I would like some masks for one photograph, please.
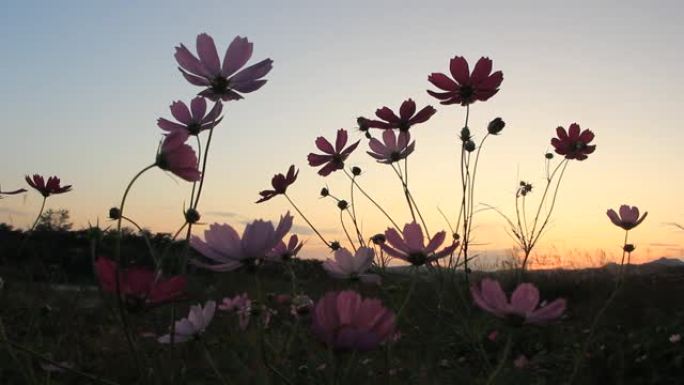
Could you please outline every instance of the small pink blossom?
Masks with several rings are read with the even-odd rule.
[[[525,355],[521,354],[513,361],[514,366],[518,369],[522,369],[526,368],[529,364],[529,360],[528,359]]]
[[[615,210],[611,209],[607,210],[607,215],[613,224],[624,229],[625,230],[629,230],[637,226],[645,219],[649,212],[644,212],[643,216],[639,217],[640,213],[638,207],[634,206],[630,207],[629,205],[621,205],[619,209],[619,216]]]
[[[204,97],[199,96],[192,99],[189,110],[185,103],[181,101],[176,101],[171,104],[170,110],[177,122],[173,122],[163,118],[159,118],[157,122],[158,127],[165,131],[171,132],[178,131],[191,135],[197,135],[202,131],[211,129],[221,122],[222,103],[220,101],[215,103],[212,109],[207,114],[207,104]]]
[[[291,259],[296,256],[303,246],[303,243],[300,243],[297,235],[293,234],[290,238],[287,244],[282,240],[267,254],[265,259],[269,261],[278,262],[282,262],[287,261]]]
[[[477,285],[471,286],[471,291],[475,304],[482,309],[500,318],[511,318],[524,324],[544,324],[556,320],[561,317],[566,308],[566,303],[565,299],[557,299],[543,307],[538,307],[540,300],[540,295],[538,290],[532,283],[523,283],[519,284],[511,296],[509,301],[506,296],[498,281],[489,278],[485,278]]]
[[[187,133],[180,131],[173,131],[165,137],[157,155],[156,164],[159,168],[170,172],[187,181],[198,181],[201,177],[201,173],[198,169],[198,161],[195,152],[192,147],[185,143],[188,137]]]
[[[236,313],[238,317],[239,327],[243,331],[248,327],[251,316],[252,307],[252,303],[246,292],[241,295],[237,295],[232,298],[227,297],[222,300],[221,304],[218,306],[220,310]]]
[[[318,137],[315,142],[318,149],[325,154],[320,154],[310,153],[308,156],[309,165],[313,167],[324,165],[318,172],[319,175],[326,176],[333,172],[344,168],[344,162],[347,158],[356,148],[359,144],[360,140],[345,148],[348,140],[347,130],[341,129],[337,131],[335,147],[324,137]]]
[[[372,151],[366,151],[370,156],[374,158],[380,163],[390,164],[408,157],[415,150],[415,141],[409,144],[411,137],[408,131],[399,132],[398,138],[393,130],[385,130],[382,135],[383,139],[382,142],[375,138],[370,138],[369,145]]]
[[[394,228],[388,228],[385,233],[386,242],[379,245],[381,249],[389,255],[406,261],[416,266],[418,266],[433,262],[452,253],[458,245],[458,242],[454,242],[437,253],[437,249],[443,244],[447,234],[443,231],[436,233],[426,246],[424,236],[421,228],[415,221],[405,225],[402,236]]]
[[[374,252],[372,248],[366,247],[359,247],[353,256],[350,251],[345,248],[341,248],[334,251],[334,259],[328,259],[323,263],[323,267],[330,276],[339,279],[359,279],[365,283],[380,284],[380,277],[375,274],[369,274],[365,272],[371,267],[374,256]]]
[[[213,318],[215,313],[216,305],[215,301],[208,301],[204,306],[198,305],[191,306],[188,316],[180,320],[175,322],[175,334],[173,340],[179,343],[187,341],[193,338],[197,338],[206,330]],[[171,334],[167,334],[158,338],[158,342],[165,344],[171,342]]]
[[[675,344],[681,342],[682,338],[680,334],[672,334],[669,338],[670,343]]]

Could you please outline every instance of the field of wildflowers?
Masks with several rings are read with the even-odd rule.
[[[530,271],[529,256],[547,230],[567,167],[582,166],[596,149],[593,132],[575,123],[550,129],[553,151],[543,156],[547,177],[539,195],[529,182],[521,181],[515,192],[512,215],[495,206],[518,248],[519,268],[487,274],[472,270],[472,241],[477,215],[475,196],[478,163],[487,142],[505,135],[506,121],[496,116],[480,132],[468,122],[477,105],[495,97],[505,78],[489,58],[482,57],[472,66],[460,55],[449,60],[448,73],[434,72],[426,78],[436,89],[426,90],[445,107],[463,110],[463,126],[459,129],[460,195],[452,200],[459,209],[458,218],[447,218],[448,231],[428,223],[411,191],[408,166],[423,124],[439,111],[432,106],[419,106],[409,97],[396,109],[378,107],[374,118],[358,117],[355,131],[339,129],[328,137],[317,137],[307,163],[322,177],[348,179],[348,193],[321,189],[321,198],[334,200],[345,239],[328,239],[315,227],[316,218],[302,210],[287,192],[296,186],[300,171],[294,164],[271,178],[271,186],[255,195],[256,204],[286,203],[292,208],[275,221],[252,219],[240,234],[231,223],[203,223],[200,205],[214,130],[221,128],[223,108],[262,88],[274,62],[268,58],[249,65],[254,44],[240,35],[231,40],[222,59],[211,35],[199,34],[194,51],[180,43],[174,55],[183,79],[201,90],[190,102],[173,101],[168,115],[156,121],[163,134],[153,163],[140,168],[125,188],[119,205],[108,210],[112,228],[106,232],[94,225],[88,232],[86,244],[92,275],[75,286],[58,286],[26,264],[41,241],[37,226],[50,196],[71,191],[58,177],[26,176],[29,187],[43,195],[43,205],[30,229],[3,247],[3,283],[0,293],[0,380],[4,384],[377,384],[684,384],[684,353],[682,349],[684,272],[674,269],[651,275],[636,274],[629,261],[636,247],[628,239],[648,215],[627,203],[606,211],[606,223],[624,231],[622,258],[617,271]],[[129,194],[141,176],[159,168],[188,183],[189,199],[182,211],[184,223],[165,243],[149,238],[125,207]],[[398,178],[411,217],[405,218],[390,212],[362,184],[363,171],[349,160],[365,152]],[[331,251],[324,262],[300,260],[296,257],[305,244],[292,230],[294,221],[304,221]],[[386,227],[367,234],[360,225],[363,214],[354,205],[357,200],[366,200],[386,219]],[[134,246],[122,230],[127,224],[139,230],[143,242]],[[24,188],[0,192],[2,197],[27,193]]]

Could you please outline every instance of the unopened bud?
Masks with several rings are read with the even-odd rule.
[[[192,208],[189,208],[185,213],[185,218],[187,223],[189,223],[193,224],[197,222],[198,222],[201,217],[198,211]]]
[[[375,235],[371,238],[371,240],[372,242],[377,245],[384,244],[386,240],[385,234],[379,233]]]
[[[634,251],[635,250],[635,246],[632,244],[625,244],[623,248],[624,251],[628,253],[630,253]]]
[[[549,153],[551,152],[545,154],[545,158],[551,160],[549,159],[553,159],[554,156],[553,153]]]
[[[116,207],[112,207],[109,211],[109,218],[115,220],[117,220],[121,218],[121,213],[120,209]]]
[[[471,138],[470,131],[468,127],[463,127],[460,134],[460,139],[464,142],[466,142],[470,140]]]
[[[370,126],[370,121],[367,119],[363,117],[358,117],[357,119],[357,123],[360,131],[365,132],[366,132],[369,130]]]
[[[472,152],[476,149],[476,145],[475,144],[472,140],[469,140],[465,142],[464,147],[467,152]]]
[[[499,134],[502,131],[505,126],[505,122],[499,117],[497,117],[489,123],[487,129],[490,134],[495,135]]]
[[[344,200],[339,200],[341,201],[338,201],[337,205],[340,210],[344,210],[348,208],[348,202]]]
[[[326,189],[325,187],[321,189],[320,195],[323,197],[327,197],[329,195],[329,191],[327,187]]]
[[[330,243],[329,247],[334,251],[335,251],[341,248],[341,246],[339,242],[338,241],[334,241]]]
[[[360,167],[355,166],[353,167],[352,168],[352,174],[356,176],[360,175],[362,171]]]

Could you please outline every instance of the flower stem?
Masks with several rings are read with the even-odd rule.
[[[345,173],[348,177],[356,186],[363,195],[380,210],[396,229],[400,231],[399,227],[396,223],[382,207],[365,192],[365,191],[347,171],[348,170],[344,170]]]
[[[221,383],[225,385],[229,385],[232,383],[225,377],[223,375],[218,368],[206,344],[200,336],[198,339],[200,342],[204,351],[206,359],[212,369],[221,382]]]
[[[311,223],[301,211],[295,204],[288,195],[284,193],[283,195],[285,196],[288,201],[309,226],[321,240],[327,247],[331,247],[331,245]]]
[[[489,377],[486,384],[489,385],[493,384],[495,380],[501,371],[507,361],[511,349],[512,343],[512,336],[513,335],[509,334],[507,340],[504,350],[503,356],[495,369]]]

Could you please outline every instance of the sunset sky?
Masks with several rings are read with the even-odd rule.
[[[173,56],[175,46],[182,42],[194,52],[196,35],[205,32],[214,37],[221,58],[232,38],[244,35],[255,44],[251,63],[270,57],[275,62],[264,87],[224,106],[224,122],[215,130],[200,210],[204,222],[227,222],[239,228],[255,218],[274,219],[291,208],[281,196],[256,206],[259,191],[269,188],[271,177],[294,164],[300,169],[298,180],[287,192],[329,238],[343,240],[334,201],[318,198],[322,186],[348,199],[349,182],[340,171],[321,178],[305,159],[318,135],[333,139],[337,128],[347,128],[355,140],[363,138],[356,130],[356,116],[372,117],[376,109],[385,105],[396,110],[404,99],[413,98],[420,108],[429,104],[439,110],[431,120],[411,130],[417,149],[409,158],[410,186],[432,230],[448,229],[437,208],[455,222],[460,200],[458,159],[465,108],[458,105],[443,106],[425,92],[435,88],[426,79],[431,72],[447,72],[450,57],[465,56],[472,65],[484,55],[505,75],[500,92],[488,101],[471,105],[470,128],[481,139],[488,121],[500,115],[508,124],[500,136],[488,139],[482,151],[475,202],[492,205],[513,216],[515,191],[521,178],[535,185],[529,204],[538,202],[544,181],[544,156],[557,127],[576,123],[595,132],[597,149],[586,161],[572,161],[566,172],[550,227],[539,248],[542,253],[562,256],[562,264],[585,264],[601,250],[613,257],[619,253],[624,232],[609,222],[605,210],[626,203],[650,212],[646,221],[629,235],[636,248],[633,260],[640,261],[666,256],[684,257],[684,232],[666,223],[684,223],[683,123],[682,118],[684,7],[680,1],[469,2],[449,1],[406,2],[402,1],[205,1],[198,4],[184,1],[104,2],[82,1],[5,1],[0,16],[0,42],[4,48],[0,65],[0,114],[3,126],[1,184],[4,191],[26,186],[24,174],[58,175],[74,191],[48,198],[47,208],[68,208],[77,228],[98,221],[106,226],[108,209],[118,204],[126,184],[135,173],[153,162],[162,131],[155,125],[158,117],[170,118],[168,107],[173,100],[189,101],[200,89],[183,80]],[[182,211],[190,192],[190,184],[156,169],[145,174],[131,192],[125,213],[152,231],[172,232],[183,223]],[[364,169],[360,184],[403,224],[410,219],[399,182],[391,170],[368,157],[365,139],[346,164]],[[505,231],[505,221],[491,211],[477,214],[474,238],[478,249],[504,254],[514,244]],[[33,191],[0,200],[0,220],[19,227],[29,227],[40,206],[41,195]],[[387,224],[360,194],[355,197],[367,236],[386,230]],[[327,252],[312,237],[302,255],[324,259]],[[311,238],[298,217],[295,231]]]

